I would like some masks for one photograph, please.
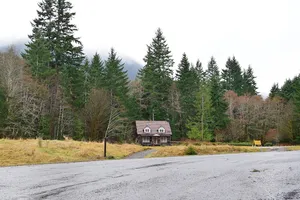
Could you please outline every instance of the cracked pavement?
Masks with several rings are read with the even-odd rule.
[[[132,200],[181,199],[195,200],[204,199],[294,199],[300,199],[300,150],[291,152],[270,152],[239,154],[229,154],[206,156],[193,156],[160,158],[115,160],[59,164],[11,167],[0,167],[0,199],[26,200],[37,199],[103,199]]]

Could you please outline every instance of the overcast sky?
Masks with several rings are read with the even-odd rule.
[[[209,0],[96,0],[71,0],[74,6],[74,10],[77,14],[73,22],[80,28],[76,36],[80,36],[86,53],[100,52],[101,54],[107,51],[110,47],[114,47],[120,55],[130,57],[142,64],[146,51],[146,45],[150,43],[158,26],[162,29],[174,57],[176,69],[183,52],[187,54],[190,61],[195,62],[199,58],[206,68],[208,62],[211,56],[215,57],[219,68],[224,68],[227,58],[234,55],[244,69],[251,64],[257,77],[259,92],[264,95],[268,94],[273,83],[278,82],[281,86],[286,78],[291,78],[300,73],[300,0]],[[38,0],[0,0],[1,4],[0,13],[1,24],[0,39],[0,44],[10,44],[25,40],[31,32],[30,21],[37,16],[36,12]]]

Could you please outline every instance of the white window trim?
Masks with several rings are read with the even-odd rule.
[[[145,127],[147,128],[144,128],[144,132],[147,133],[151,133],[151,129],[149,127]]]
[[[165,128],[161,127],[158,129],[158,133],[165,133],[165,131],[166,133]]]

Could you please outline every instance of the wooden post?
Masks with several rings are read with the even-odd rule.
[[[204,141],[204,121],[203,123],[204,117],[204,109],[203,111],[204,105],[203,106],[204,102],[204,98],[202,93],[202,99],[201,108],[202,112],[201,119],[201,123],[202,137],[202,141]]]
[[[106,140],[107,140],[105,136],[104,138],[104,158],[106,158]]]

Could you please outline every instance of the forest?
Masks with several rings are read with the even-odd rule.
[[[96,141],[102,141],[104,137],[108,137],[111,141],[126,142],[133,142],[133,124],[135,120],[165,120],[170,122],[173,134],[173,140],[188,139],[216,142],[241,142],[259,139],[265,142],[300,144],[300,76],[296,75],[293,79],[289,79],[280,87],[276,82],[273,86],[268,97],[264,98],[258,93],[253,69],[250,65],[243,69],[235,56],[230,57],[221,69],[213,56],[208,63],[203,63],[199,60],[193,62],[189,60],[187,55],[183,53],[179,64],[175,67],[171,50],[161,29],[157,29],[151,42],[147,47],[144,59],[145,66],[140,70],[135,80],[129,79],[122,60],[115,49],[111,48],[105,60],[96,51],[91,59],[83,53],[83,45],[76,35],[77,27],[72,21],[76,14],[73,10],[71,2],[66,0],[43,0],[38,4],[37,17],[31,21],[32,29],[25,51],[20,54],[13,47],[8,47],[6,51],[0,52],[0,138],[28,138],[61,139],[65,136],[71,137],[75,140]],[[176,67],[176,71],[171,70]]]

